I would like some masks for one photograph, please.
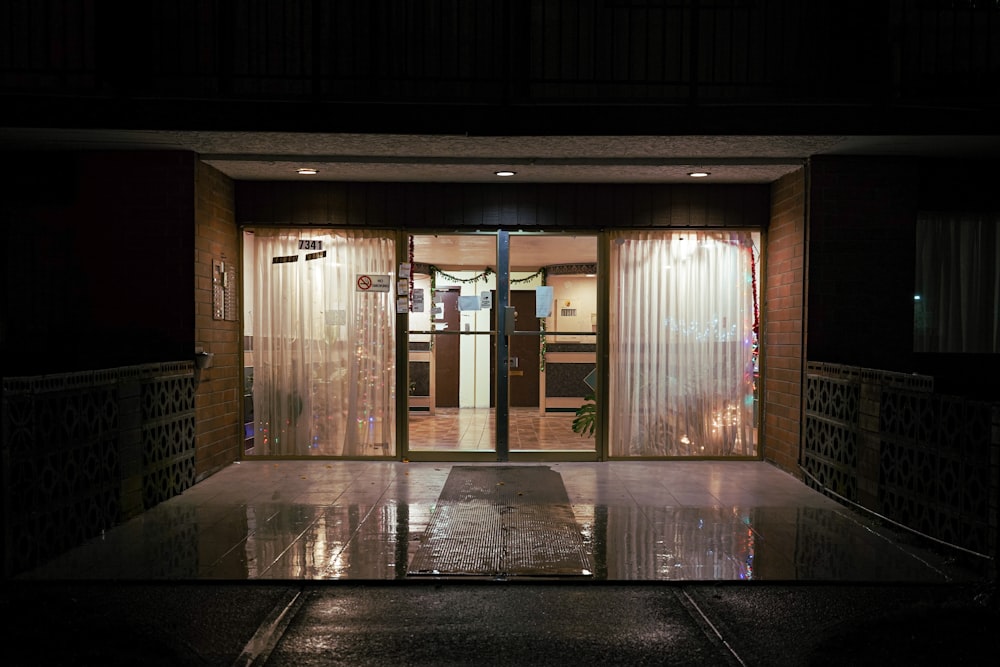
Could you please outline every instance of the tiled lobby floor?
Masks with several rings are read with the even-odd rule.
[[[965,570],[966,561],[882,529],[767,463],[757,462],[633,462],[529,464],[548,466],[560,473],[594,570],[589,581],[778,581],[937,582],[978,581],[977,573]],[[28,579],[146,580],[407,580],[407,565],[418,548],[452,464],[367,461],[256,461],[235,463],[183,493],[22,577]]]
[[[495,441],[495,411],[491,409],[449,408],[438,408],[433,415],[414,412],[409,415],[409,442],[411,450],[460,451],[484,451],[493,450]],[[512,408],[510,412],[509,433],[510,450],[532,450],[595,451],[595,441],[594,437],[584,437],[572,431],[572,423],[576,416],[574,412],[548,412],[543,416],[539,415],[537,408]]]

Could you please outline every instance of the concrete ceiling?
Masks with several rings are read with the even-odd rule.
[[[1000,157],[1000,136],[733,136],[729,135],[675,136],[491,136],[315,133],[0,128],[0,148],[11,151],[104,150],[189,150],[201,155],[201,159],[235,180],[296,180],[426,182],[610,183],[770,183],[802,166],[811,155],[923,156],[972,159]],[[296,172],[299,167],[317,168],[318,174],[304,177]],[[500,179],[493,172],[504,169],[515,170],[516,176]],[[710,172],[707,178],[693,179],[687,174],[694,171]]]

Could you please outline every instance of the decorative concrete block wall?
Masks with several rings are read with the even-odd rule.
[[[25,571],[94,537],[106,530],[189,488],[195,482],[195,448],[194,371],[192,362],[154,364],[66,374],[4,379],[2,467],[4,527],[3,545],[5,576]]]
[[[997,500],[1000,487],[1000,408],[998,404],[935,393],[933,379],[929,377],[809,361],[807,371],[804,445],[801,465],[808,483],[918,532],[969,551],[993,557],[997,554]]]

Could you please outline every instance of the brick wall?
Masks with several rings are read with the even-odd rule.
[[[195,320],[195,346],[213,355],[211,367],[196,371],[196,476],[202,479],[238,458],[240,438],[239,423],[240,376],[239,323],[239,303],[230,303],[230,313],[215,297],[223,273],[228,273],[232,289],[222,291],[237,294],[239,255],[238,231],[234,221],[233,181],[212,167],[198,163],[195,176],[195,287],[194,292]],[[216,312],[221,304],[222,313]]]
[[[770,221],[766,239],[762,308],[763,434],[762,452],[764,457],[784,470],[797,474],[800,443],[803,347],[805,243],[805,170],[800,170],[782,178],[773,185]]]

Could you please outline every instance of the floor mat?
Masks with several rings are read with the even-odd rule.
[[[539,576],[591,576],[592,568],[560,474],[545,466],[454,466],[442,490],[436,508],[408,571],[408,575]]]

